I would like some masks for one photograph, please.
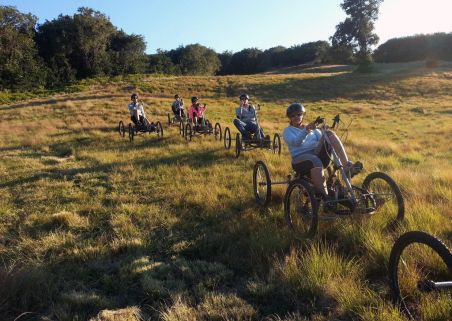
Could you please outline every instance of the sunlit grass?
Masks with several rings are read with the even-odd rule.
[[[435,69],[425,69],[422,64],[378,65],[376,74],[354,75],[347,68],[327,67],[295,73],[289,69],[280,74],[213,77],[153,77],[146,75],[85,81],[73,92],[2,105],[0,111],[0,296],[0,315],[13,320],[23,312],[33,312],[33,316],[52,319],[139,320],[147,319],[180,320],[403,320],[403,316],[390,302],[386,283],[387,263],[392,244],[398,235],[407,230],[423,230],[437,235],[450,245],[452,225],[452,169],[450,145],[452,129],[452,68],[446,64]],[[228,151],[213,136],[196,137],[189,144],[179,135],[177,127],[167,127],[166,121],[173,95],[179,93],[188,104],[190,96],[197,95],[208,105],[207,119],[230,127],[233,139],[237,131],[232,124],[238,95],[245,91],[251,94],[252,102],[261,104],[260,121],[267,134],[281,133],[287,125],[285,110],[289,103],[300,100],[308,108],[307,121],[324,115],[328,122],[339,112],[344,120],[337,131],[345,140],[350,159],[364,162],[364,172],[353,181],[360,186],[366,175],[374,171],[385,171],[399,184],[405,199],[405,221],[394,227],[388,226],[394,215],[390,206],[372,216],[320,222],[316,238],[295,240],[284,220],[282,201],[287,186],[273,185],[272,202],[265,210],[254,203],[252,191],[252,167],[258,159],[267,164],[273,181],[285,180],[291,171],[288,149],[284,144],[281,157],[262,150],[247,151],[235,160],[233,147]],[[130,122],[126,106],[132,91],[138,91],[152,120],[159,120],[164,124],[165,136],[161,141],[154,134],[135,137],[133,144],[118,135],[118,121]],[[423,303],[426,319],[434,320],[436,314],[451,307],[442,301],[437,305],[428,301]]]

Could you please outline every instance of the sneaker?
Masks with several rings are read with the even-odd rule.
[[[346,166],[345,168],[346,172],[349,172],[351,178],[360,173],[363,169],[363,164],[359,161],[357,161],[354,163],[350,161],[349,161]]]

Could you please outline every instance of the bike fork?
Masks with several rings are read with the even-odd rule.
[[[351,199],[355,206],[358,203],[357,199],[352,186],[350,180],[346,174],[345,170],[334,148],[332,148],[331,152],[333,155],[333,157],[335,164],[339,169],[341,173],[342,177],[345,182],[348,192],[351,196]]]

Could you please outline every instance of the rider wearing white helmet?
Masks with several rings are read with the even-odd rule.
[[[292,160],[292,166],[296,172],[300,172],[309,173],[317,193],[319,193],[328,201],[330,199],[322,169],[329,165],[330,161],[329,155],[322,138],[322,131],[316,128],[315,122],[307,124],[303,124],[303,118],[306,113],[306,109],[301,103],[292,103],[287,109],[286,115],[290,120],[290,125],[283,131],[283,137],[289,148]],[[359,162],[352,164],[349,160],[344,147],[338,136],[332,130],[327,130],[326,132],[334,148],[346,170],[351,173],[351,176],[355,175],[362,170],[362,164]],[[330,204],[326,203],[326,208],[333,206]]]
[[[130,113],[131,117],[131,119],[135,125],[144,124],[144,120],[146,117],[144,109],[142,104],[138,102],[138,94],[134,92],[131,96],[131,102],[132,103],[128,104],[128,109]]]

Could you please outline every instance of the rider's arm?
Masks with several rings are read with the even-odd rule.
[[[241,107],[237,107],[239,108],[236,108],[236,117],[237,119],[241,119]]]
[[[143,117],[146,118],[146,117],[143,105],[141,105],[140,103],[139,108]]]
[[[253,111],[253,115],[254,117],[253,121],[256,121],[257,120],[257,116],[255,107],[253,106],[251,106],[251,110]]]

